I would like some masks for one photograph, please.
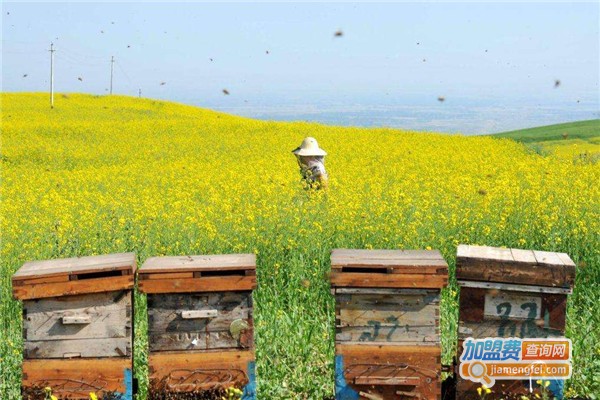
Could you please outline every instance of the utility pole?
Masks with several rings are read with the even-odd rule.
[[[138,97],[141,98],[141,94],[142,94],[141,88],[139,89],[138,90]]]
[[[54,108],[54,72],[53,74],[54,54],[52,54],[56,51],[53,47],[53,43],[51,42],[50,50],[49,50],[51,54],[50,67],[50,102],[51,108]]]
[[[110,95],[112,95],[113,91],[113,78],[114,60],[114,56],[111,56],[111,63],[110,80]]]

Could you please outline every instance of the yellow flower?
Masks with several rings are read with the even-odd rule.
[[[90,392],[89,394],[90,400],[98,400],[98,399],[97,395],[93,392]]]
[[[313,124],[258,121],[167,102],[119,96],[110,97],[70,94],[68,99],[59,96],[54,110],[49,110],[46,95],[30,93],[3,93],[0,97],[2,120],[2,200],[0,204],[0,240],[1,277],[8,277],[23,261],[134,251],[143,256],[230,253],[257,253],[257,276],[261,287],[257,302],[257,328],[263,338],[295,338],[280,366],[269,362],[259,364],[268,388],[279,385],[285,398],[323,398],[328,394],[333,367],[322,360],[331,358],[334,339],[330,331],[329,285],[323,277],[330,269],[328,254],[333,247],[440,249],[452,264],[457,245],[462,243],[573,252],[583,272],[596,268],[600,178],[600,164],[584,163],[533,154],[523,145],[510,140],[484,136],[429,134],[405,130],[336,127]],[[315,136],[327,152],[326,165],[331,180],[327,193],[304,191],[295,159],[289,151],[305,136]],[[594,301],[578,298],[569,304],[570,332],[581,336],[594,309]],[[571,386],[575,392],[584,390],[593,375],[591,360],[600,354],[600,347],[581,352]],[[0,304],[7,304],[8,338],[18,338],[22,318],[7,286],[0,290]],[[444,313],[455,316],[459,302],[454,281],[441,295]],[[445,357],[450,355],[453,339],[452,318],[440,318]],[[275,359],[282,343],[279,339],[262,341],[262,359]],[[294,386],[273,380],[284,371],[312,371],[297,376]],[[18,365],[3,356],[2,362],[12,365],[9,375],[14,376]],[[21,350],[19,345],[9,343],[7,354]],[[146,340],[146,332],[139,331],[139,340]],[[313,334],[297,335],[311,327]],[[480,396],[489,393],[481,386]]]

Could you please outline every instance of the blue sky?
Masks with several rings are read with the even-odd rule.
[[[177,101],[247,114],[266,113],[281,106],[382,105],[439,106],[437,96],[445,96],[448,107],[486,104],[489,108],[505,104],[547,107],[578,104],[587,112],[598,108],[599,74],[599,2],[565,3],[288,3],[21,3],[4,2],[2,16],[2,83],[4,91],[45,91],[49,85],[49,42],[55,42],[55,87],[58,92],[105,93],[109,85],[110,57],[115,55],[114,93],[136,95],[139,88],[145,96]],[[343,31],[343,37],[333,37],[338,28]],[[562,81],[558,88],[553,87],[556,79]],[[232,94],[222,95],[224,87]]]

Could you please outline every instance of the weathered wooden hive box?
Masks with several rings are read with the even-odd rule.
[[[459,312],[458,359],[462,353],[464,340],[469,337],[476,339],[490,337],[547,338],[564,337],[566,317],[567,297],[572,291],[575,279],[576,268],[574,263],[568,255],[564,253],[480,246],[460,245],[457,250],[456,275],[460,289]],[[529,394],[530,382],[521,380],[496,380],[493,391],[487,398],[502,398],[504,394]],[[476,391],[480,384],[461,379],[459,375],[457,385],[457,398],[465,399],[480,398]],[[562,392],[562,381],[554,381],[551,388],[557,394]]]
[[[411,399],[432,400],[441,398],[441,346],[439,334],[439,312],[440,290],[448,284],[448,266],[438,250],[357,250],[337,249],[332,251],[330,280],[336,303],[336,400],[355,399]]]
[[[51,387],[53,395],[61,399],[89,399],[89,393],[93,392],[100,398],[111,398],[132,399],[132,295],[136,265],[134,252],[117,254],[27,262],[12,276],[13,296],[23,302],[23,326],[24,352],[22,390],[24,399],[44,399],[44,387]]]
[[[252,290],[256,287],[256,258],[254,254],[235,254],[231,255],[215,255],[156,257],[148,259],[139,270],[139,289],[148,295],[149,368],[150,372],[150,399],[167,393],[198,392],[236,387],[244,390],[244,399],[254,398],[255,384],[254,367],[253,312]]]

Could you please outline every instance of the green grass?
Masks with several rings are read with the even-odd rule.
[[[575,139],[589,141],[600,136],[600,119],[580,121],[523,129],[499,133],[491,135],[495,137],[509,138],[520,142],[527,143]]]
[[[501,138],[508,138],[525,144],[536,153],[546,156],[551,155],[577,162],[596,163],[600,158],[600,119],[581,121],[537,127],[500,133],[490,136]]]

